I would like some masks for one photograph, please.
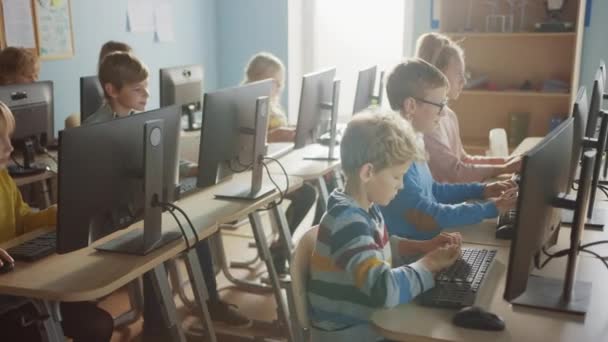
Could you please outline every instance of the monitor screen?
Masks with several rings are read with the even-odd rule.
[[[57,245],[58,253],[64,253],[85,247],[92,241],[125,227],[141,219],[143,214],[144,166],[144,125],[147,121],[162,119],[164,127],[163,152],[163,202],[172,202],[175,198],[177,183],[177,177],[179,138],[179,109],[176,105],[105,122],[78,127],[60,132],[58,191],[58,238]]]

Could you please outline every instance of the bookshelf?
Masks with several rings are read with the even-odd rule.
[[[488,147],[488,133],[493,128],[504,128],[510,136],[510,113],[528,113],[528,122],[525,136],[543,136],[549,132],[551,119],[555,117],[567,118],[578,87],[580,58],[581,52],[586,0],[566,0],[560,19],[574,23],[573,32],[535,32],[534,23],[548,21],[543,0],[527,0],[525,19],[522,24],[519,10],[513,14],[513,32],[486,32],[486,17],[493,10],[487,3],[494,2],[500,4],[493,13],[503,15],[511,14],[507,1],[465,0],[439,0],[440,31],[458,41],[464,49],[467,69],[474,76],[485,75],[492,86],[473,89],[465,89],[459,99],[452,101],[450,106],[458,114],[464,146],[469,153],[484,154]],[[563,92],[541,92],[544,80],[561,80],[570,86]],[[526,80],[532,86],[531,90],[520,90]],[[472,9],[470,17],[467,12]]]

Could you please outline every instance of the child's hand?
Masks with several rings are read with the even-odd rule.
[[[442,270],[452,265],[459,257],[461,253],[460,245],[450,244],[436,249],[425,255],[421,260],[423,264],[429,271],[433,273],[437,273]]]
[[[4,249],[0,248],[0,266],[4,265],[5,262],[12,263],[14,263],[14,260]]]
[[[443,232],[436,236],[430,240],[424,241],[424,247],[423,252],[428,253],[438,248],[442,247],[446,245],[450,245],[452,244],[460,246],[462,243],[462,238],[461,234],[457,232],[451,233]]]
[[[508,211],[515,208],[517,202],[518,192],[518,188],[511,188],[503,193],[502,195],[496,198],[492,198],[489,200],[494,202],[500,214],[503,214]]]
[[[517,188],[517,183],[512,180],[507,180],[505,181],[500,181],[486,184],[483,193],[483,197],[486,199],[496,198],[501,196],[505,192],[513,188]]]

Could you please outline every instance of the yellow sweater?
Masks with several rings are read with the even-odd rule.
[[[56,223],[56,207],[54,206],[46,210],[38,212],[33,212],[29,206],[23,201],[20,193],[15,183],[6,170],[0,170],[0,242],[4,242],[24,233],[28,232],[37,228],[48,226],[54,226]]]

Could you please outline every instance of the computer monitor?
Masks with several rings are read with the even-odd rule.
[[[598,156],[602,155],[605,149],[608,136],[608,116],[601,108],[603,102],[602,95],[604,91],[604,87],[603,76],[598,72],[594,81],[593,91],[591,97],[591,105],[589,108],[588,116],[600,119],[599,132],[595,137],[584,137],[581,141],[574,140],[573,151],[577,144],[580,144],[580,148],[587,149],[593,149],[597,151]],[[586,227],[593,229],[602,229],[608,221],[608,210],[600,207],[595,207],[595,199],[597,190],[600,180],[600,173],[602,165],[600,156],[598,162],[593,165],[592,177],[590,193],[590,206],[587,212],[587,218]],[[573,217],[572,212],[564,211],[562,215],[562,222],[569,224],[573,222]],[[577,166],[581,154],[573,155],[572,160],[571,170]],[[575,110],[577,106],[582,108],[579,100],[578,96],[575,105]],[[588,120],[587,128],[591,128]],[[597,129],[595,123],[592,130]]]
[[[602,72],[598,70],[595,75],[591,97],[589,104],[589,112],[585,135],[587,137],[593,138],[597,136],[598,132],[598,126],[599,112],[602,108],[604,84]]]
[[[329,132],[329,148],[327,157],[317,156],[305,157],[305,159],[311,159],[334,160],[334,147],[336,139],[337,112],[339,105],[339,91],[340,81],[334,80],[336,71],[335,68],[312,73],[303,76],[299,113],[296,129],[294,149],[298,149],[312,143],[316,143],[320,136]]]
[[[58,191],[57,253],[67,253],[87,246],[92,242],[119,229],[125,228],[144,217],[144,208],[151,203],[144,200],[145,189],[152,183],[144,180],[147,178],[162,175],[159,180],[162,196],[158,199],[164,202],[173,202],[176,193],[180,123],[180,112],[176,105],[105,122],[77,127],[60,132]],[[151,171],[146,169],[146,156],[145,149],[149,147],[145,133],[146,123],[162,120],[162,154],[161,165]],[[135,230],[135,234],[141,234],[141,230]],[[138,252],[138,248],[133,248],[133,252]]]
[[[574,127],[570,169],[568,190],[572,188],[572,186],[575,182],[577,175],[576,173],[578,168],[583,148],[583,139],[585,136],[587,120],[589,109],[586,88],[582,85],[578,91],[573,107],[572,113],[573,123]]]
[[[253,168],[251,184],[236,184],[224,186],[224,192],[214,194],[218,197],[227,198],[256,199],[272,191],[273,187],[262,183],[262,174],[264,150],[266,139],[269,101],[272,85],[272,80],[264,80],[204,94],[203,121],[199,153],[199,173],[197,183],[197,187],[208,187],[216,184],[225,178],[233,172],[240,172]]]
[[[97,111],[102,105],[104,101],[104,91],[97,75],[93,76],[85,76],[80,78],[80,119],[82,124],[91,115]]]
[[[54,141],[54,113],[53,84],[50,80],[25,84],[17,84],[0,86],[0,100],[8,106],[14,115],[16,127],[11,138],[11,141],[15,148],[23,152],[23,168],[17,167],[9,168],[10,175],[19,176],[29,174],[33,172],[37,172],[44,171],[44,167],[35,165],[35,156],[36,152],[40,152],[41,147],[46,146]]]
[[[354,102],[353,115],[354,115],[368,108],[374,104],[380,106],[382,101],[384,72],[380,72],[379,86],[378,95],[375,95],[375,82],[377,70],[377,66],[374,66],[360,71],[359,70]]]
[[[590,284],[574,282],[574,272],[581,232],[584,224],[589,198],[595,151],[586,151],[583,155],[583,162],[579,190],[575,201],[566,199],[565,191],[568,180],[568,170],[570,162],[570,155],[562,151],[571,149],[573,134],[573,119],[569,118],[543,139],[544,140],[523,156],[520,188],[517,209],[518,214],[513,239],[511,243],[504,298],[514,304],[575,313],[584,313],[589,303]],[[559,232],[561,208],[575,211],[575,223],[572,228],[571,249],[564,279],[552,279],[530,274],[533,266],[539,267],[541,258],[545,249],[555,244]]]
[[[202,108],[201,100],[203,96],[203,69],[202,65],[187,65],[185,66],[180,66],[160,69],[160,106],[163,107],[176,104],[180,106],[182,111],[182,115],[187,116],[187,123],[186,130],[191,130],[200,129],[202,118],[201,108]]]

